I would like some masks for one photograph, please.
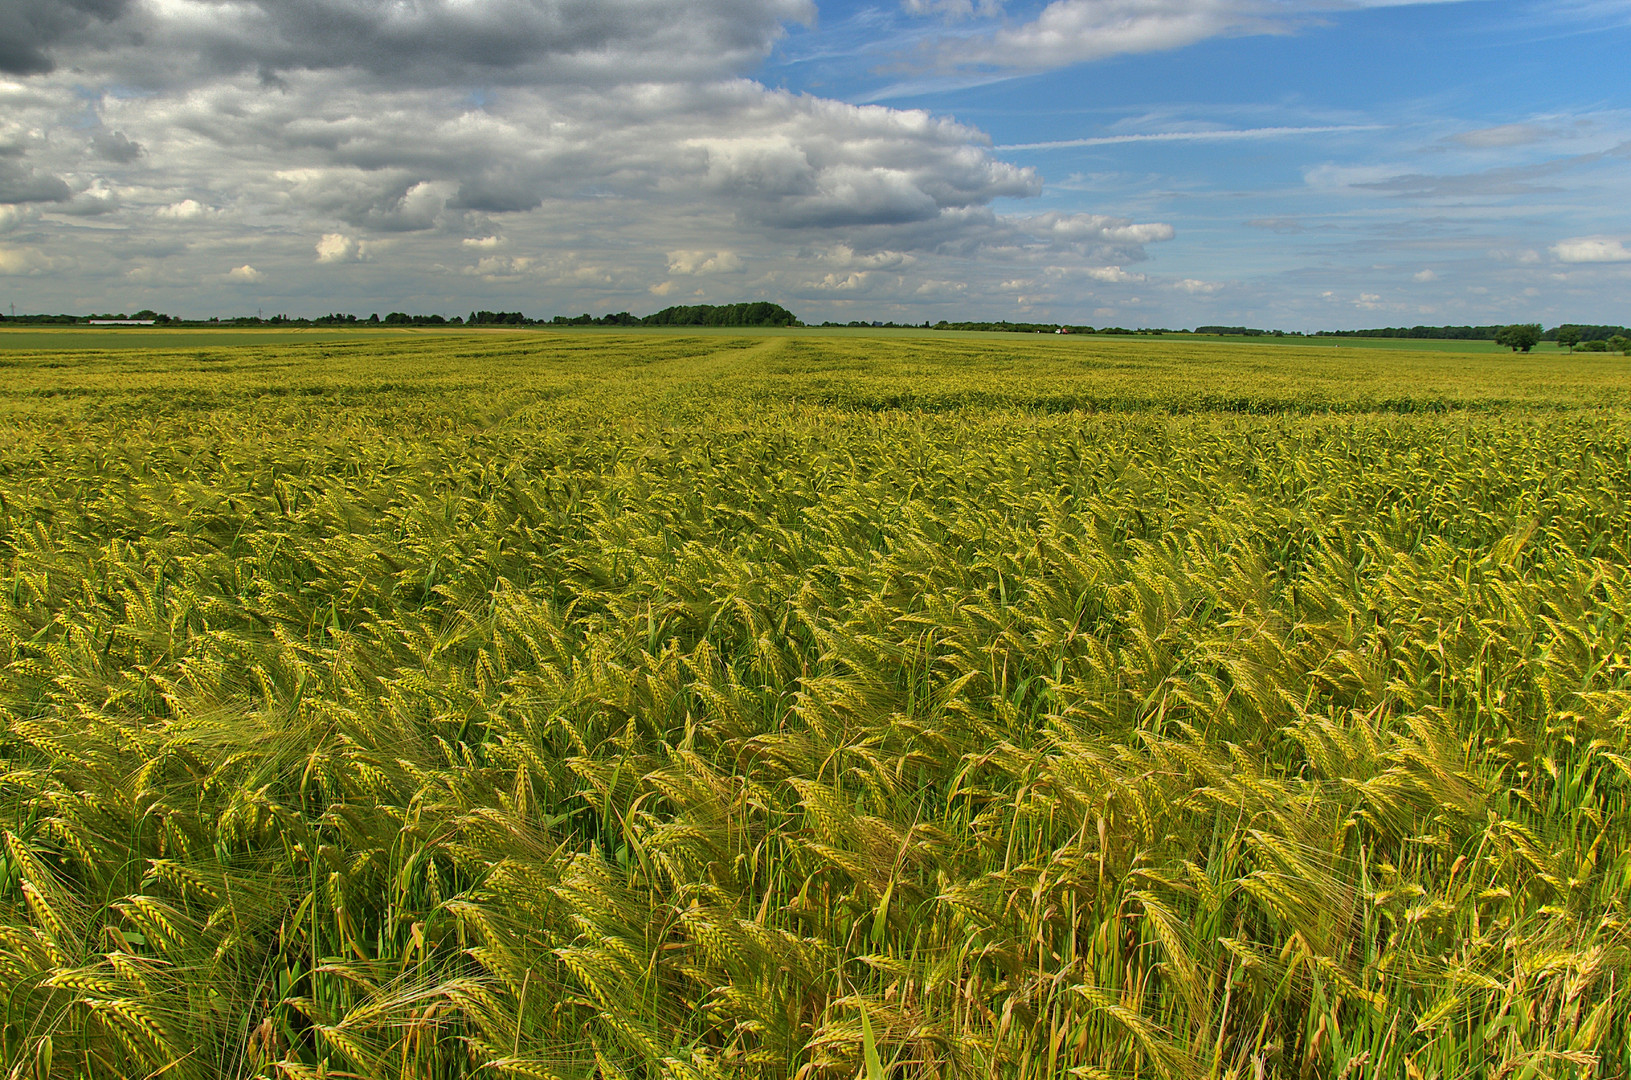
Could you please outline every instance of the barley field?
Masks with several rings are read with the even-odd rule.
[[[749,333],[420,333],[236,338],[222,330],[147,348],[85,334],[0,340],[0,1061],[8,1077],[528,1077],[561,1080],[1104,1078],[1531,1080],[1631,1074],[1631,369],[1623,356],[1503,355],[1121,339],[788,331]]]

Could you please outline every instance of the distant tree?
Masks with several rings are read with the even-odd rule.
[[[522,312],[496,312],[484,310],[472,311],[468,323],[474,325],[525,325],[530,322]]]
[[[1542,331],[1539,323],[1515,324],[1502,327],[1495,335],[1496,344],[1510,347],[1512,351],[1528,353],[1540,339]]]
[[[1566,325],[1558,328],[1555,333],[1555,339],[1558,345],[1565,347],[1571,354],[1581,338],[1581,332],[1577,327]]]
[[[1267,331],[1241,326],[1228,326],[1208,325],[1206,326],[1196,326],[1194,333],[1217,336],[1264,336]]]
[[[1624,354],[1631,355],[1631,338],[1621,335],[1615,335],[1608,339],[1608,347],[1612,350]]]
[[[1441,326],[1435,327],[1419,325],[1414,327],[1378,328],[1343,331],[1318,331],[1312,336],[1324,336],[1452,340],[1490,340],[1502,328],[1495,326]]]
[[[1594,340],[1607,340],[1614,336],[1631,336],[1631,329],[1623,326],[1609,325],[1565,324],[1542,334],[1542,340],[1556,340],[1560,330],[1573,329],[1579,332],[1579,343]]]
[[[799,321],[790,311],[775,303],[761,301],[724,305],[685,305],[668,308],[636,321],[644,325],[671,326],[788,326],[799,325]]]

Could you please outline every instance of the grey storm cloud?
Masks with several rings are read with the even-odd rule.
[[[66,182],[59,177],[39,172],[19,162],[0,160],[0,204],[45,203],[66,203],[72,196],[72,191]]]
[[[995,159],[977,130],[921,112],[852,105],[778,91],[741,79],[549,92],[507,91],[482,111],[434,92],[361,92],[326,74],[273,95],[239,83],[185,96],[164,106],[139,101],[118,122],[159,148],[178,131],[204,135],[218,150],[214,168],[246,167],[253,154],[262,158],[275,188],[293,205],[334,215],[351,226],[384,231],[428,230],[447,224],[461,212],[507,214],[531,211],[547,200],[611,197],[646,200],[652,205],[711,204],[748,226],[779,231],[897,224],[934,219],[944,211],[1036,195],[1041,183],[1034,171]],[[199,160],[194,172],[209,171],[213,163]]]
[[[50,51],[58,42],[74,36],[95,24],[107,24],[119,18],[128,5],[128,0],[13,0],[0,6],[0,72],[17,75],[27,75],[48,72],[55,67]]]
[[[98,131],[92,138],[92,150],[95,155],[104,160],[122,164],[134,161],[143,154],[144,148],[119,131]]]
[[[55,53],[70,48],[79,59],[95,54],[135,85],[184,85],[215,75],[255,71],[268,86],[286,87],[285,72],[350,69],[392,86],[617,82],[635,72],[654,80],[738,71],[761,58],[788,22],[807,22],[815,17],[812,0],[485,0],[479,3],[444,0],[177,0],[161,6],[123,0],[54,0],[47,16],[16,18],[13,72],[48,71]]]
[[[328,305],[343,274],[390,292],[508,287],[528,295],[616,296],[621,307],[654,296],[712,296],[708,289],[907,298],[962,295],[1008,262],[1041,272],[1067,262],[1100,269],[1094,288],[1133,280],[1104,270],[1147,259],[1145,246],[1171,237],[1171,227],[1100,215],[1016,215],[1001,208],[1041,194],[1041,176],[1001,158],[983,131],[924,111],[856,104],[770,88],[750,78],[789,23],[814,19],[812,0],[88,0],[59,1],[28,16],[5,15],[14,81],[0,81],[0,222],[8,231],[15,273],[56,275],[88,290],[123,281],[165,288],[302,288]]]

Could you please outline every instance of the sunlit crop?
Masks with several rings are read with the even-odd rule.
[[[1623,357],[1519,357],[1005,337],[861,337],[792,331],[749,335],[480,334],[237,344],[226,334],[163,350],[0,352],[0,1052],[13,1077],[857,1077],[1613,1078],[1631,1072],[1631,638],[1631,382]]]

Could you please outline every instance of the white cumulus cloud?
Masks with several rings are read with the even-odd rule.
[[[1289,33],[1322,14],[1347,8],[1393,6],[1397,3],[1432,3],[1444,0],[1207,0],[1053,0],[1031,19],[998,22],[986,34],[949,33],[940,41],[939,66],[1042,70],[1119,56],[1177,49],[1214,37]],[[1001,14],[1001,0],[904,0],[905,9],[914,13],[966,18]]]
[[[1051,68],[1121,54],[1173,49],[1237,29],[1266,24],[1245,5],[1207,0],[1057,0],[1044,8],[1034,20],[1006,27],[960,51],[956,58],[959,63],[1004,67]]]
[[[475,265],[464,268],[461,273],[467,276],[479,277],[489,281],[514,280],[535,270],[537,260],[529,256],[518,256],[514,257],[493,255],[481,258]]]
[[[216,212],[190,197],[158,208],[153,211],[155,217],[176,221],[195,221],[209,217]]]
[[[820,253],[818,257],[824,262],[841,267],[871,270],[882,269],[893,269],[909,265],[915,261],[914,256],[903,252],[888,250],[881,250],[866,254],[860,254],[848,245],[838,244]]]
[[[340,233],[329,233],[323,235],[315,246],[316,262],[330,264],[356,261],[362,257],[362,245],[356,238]]]
[[[1631,261],[1631,249],[1627,248],[1624,239],[1601,236],[1591,236],[1563,240],[1551,247],[1550,251],[1558,261],[1569,263],[1614,263]]]
[[[667,252],[667,266],[669,274],[682,275],[697,275],[738,272],[744,268],[743,260],[731,251],[678,251]]]
[[[241,283],[254,283],[263,280],[266,275],[251,265],[245,264],[228,271],[226,276],[230,281]]]
[[[37,276],[73,266],[72,260],[50,256],[34,248],[0,248],[0,275],[9,276]]]
[[[30,222],[37,219],[38,213],[30,207],[4,204],[0,204],[0,235],[18,228],[25,222]]]
[[[1104,243],[1140,245],[1174,239],[1175,229],[1169,224],[1156,222],[1135,224],[1131,219],[1095,214],[1066,214],[1050,212],[1028,220],[1028,224],[1055,239],[1072,243],[1100,242]]]
[[[1173,287],[1181,291],[1194,295],[1208,295],[1218,292],[1225,286],[1221,283],[1191,278],[1185,278],[1173,283]]]
[[[846,274],[836,273],[828,273],[821,278],[807,283],[805,287],[822,292],[851,292],[863,289],[874,275],[872,271],[859,271]]]

